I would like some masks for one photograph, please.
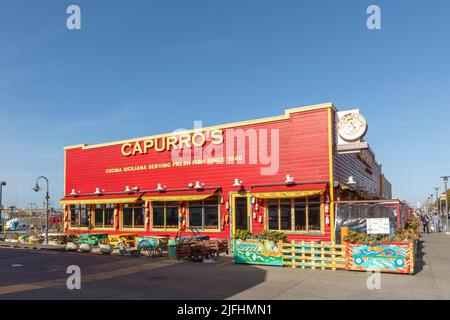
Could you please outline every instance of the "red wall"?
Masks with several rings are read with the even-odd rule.
[[[189,182],[201,181],[206,187],[217,186],[222,187],[223,194],[227,199],[229,192],[237,190],[232,185],[236,177],[242,179],[247,189],[254,184],[283,182],[286,174],[294,175],[296,182],[309,181],[329,181],[328,123],[328,108],[293,113],[286,119],[240,126],[235,128],[279,130],[280,146],[279,170],[275,175],[261,176],[260,169],[268,166],[259,164],[221,164],[174,167],[162,169],[106,174],[105,169],[156,163],[171,162],[171,152],[155,152],[152,148],[147,155],[138,155],[127,157],[123,156],[121,152],[122,143],[89,149],[71,148],[66,148],[65,179],[66,197],[73,189],[84,194],[92,194],[97,186],[106,192],[119,192],[124,190],[126,185],[132,187],[137,186],[142,190],[155,189],[158,182],[166,185],[168,189],[179,188],[186,188]],[[308,240],[324,239],[329,240],[329,227],[323,236],[302,237]],[[262,231],[264,223],[259,224],[255,219],[253,231]],[[229,237],[229,233],[228,228],[213,236]],[[221,209],[222,216],[226,212],[225,204]]]

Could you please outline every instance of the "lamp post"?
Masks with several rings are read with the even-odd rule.
[[[440,214],[440,207],[439,192],[440,188],[439,187],[435,187],[434,189],[436,194],[436,209],[438,213],[439,216]]]
[[[31,190],[35,190],[33,191],[37,192],[41,190],[42,190],[39,185],[39,181],[40,179],[44,179],[46,182],[46,197],[45,195],[46,203],[46,221],[45,234],[45,238],[44,243],[47,244],[48,244],[48,237],[49,217],[49,183],[48,179],[44,176],[41,176],[37,178],[35,187]]]
[[[446,233],[447,235],[450,234],[448,227],[448,214],[449,216],[448,207],[448,190],[447,183],[448,185],[448,180],[450,177],[450,176],[442,176],[441,178],[443,179],[445,187],[445,209],[446,227]]]
[[[1,181],[0,184],[0,220],[2,216],[2,208],[3,210],[2,201],[2,190],[3,186],[6,186],[6,182],[5,181]],[[6,225],[4,221],[3,223],[3,236],[4,236],[3,240],[7,239],[6,238]]]
[[[430,194],[430,210],[433,215],[433,194]]]

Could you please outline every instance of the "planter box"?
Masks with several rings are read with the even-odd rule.
[[[283,266],[282,247],[272,241],[264,240],[233,240],[234,257],[235,263],[240,264],[253,264],[262,265],[279,266]]]
[[[375,271],[392,273],[413,274],[414,272],[414,250],[415,252],[414,243],[405,242],[403,243],[385,243],[374,245],[348,244],[347,259],[347,269],[357,271]]]

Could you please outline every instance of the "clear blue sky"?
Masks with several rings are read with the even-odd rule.
[[[368,119],[370,128],[367,138],[394,187],[394,195],[412,202],[422,201],[439,182],[438,176],[450,173],[449,123],[450,107],[450,2],[446,0],[372,1],[350,0],[334,1],[197,0],[81,1],[36,1],[0,0],[0,127],[1,131],[0,178],[9,182],[4,194],[4,206],[15,204],[22,207],[33,201],[42,206],[43,193],[37,194],[30,190],[38,175],[47,175],[51,182],[51,195],[54,201],[62,197],[63,179],[63,146],[82,143],[92,144],[171,131],[177,128],[192,128],[194,120],[203,120],[204,126],[281,114],[285,108],[332,101],[340,109],[359,107]],[[66,7],[71,4],[80,5],[82,12],[82,31],[69,31],[66,27]],[[378,4],[382,11],[382,30],[372,32],[366,28],[366,10],[369,4]]]

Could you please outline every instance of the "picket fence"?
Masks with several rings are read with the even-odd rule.
[[[292,267],[293,268],[299,268],[304,269],[308,268],[313,269],[319,269],[323,270],[328,269],[334,270],[341,269],[346,269],[346,247],[347,246],[328,242],[307,242],[304,241],[300,242],[283,243],[282,245],[283,265]]]

